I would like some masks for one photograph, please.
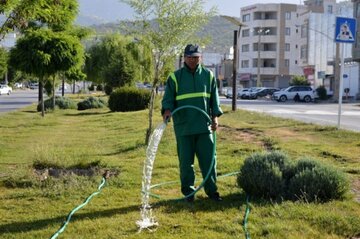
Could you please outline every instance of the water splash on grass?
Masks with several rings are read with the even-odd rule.
[[[155,218],[152,214],[151,206],[149,202],[151,181],[153,166],[155,159],[157,150],[163,133],[166,127],[166,123],[160,123],[155,129],[151,136],[146,152],[146,158],[144,162],[143,172],[142,185],[142,191],[141,189],[142,197],[142,207],[140,212],[141,220],[139,220],[135,223],[138,225],[140,231],[145,228],[150,229],[154,227],[158,226],[158,222],[156,222]]]

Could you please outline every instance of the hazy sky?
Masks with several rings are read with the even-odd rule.
[[[107,21],[120,20],[127,19],[131,19],[133,14],[131,9],[126,4],[122,3],[118,0],[79,0],[80,6],[80,12],[84,15],[94,15],[99,17]],[[210,9],[213,6],[217,6],[219,15],[226,15],[231,16],[240,17],[240,8],[250,5],[258,3],[285,3],[300,4],[303,2],[300,0],[207,0],[205,6],[204,6],[206,10]]]

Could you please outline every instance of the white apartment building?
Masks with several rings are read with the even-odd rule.
[[[281,87],[279,88],[287,87],[293,76],[298,75],[304,75],[315,88],[321,85],[325,85],[331,93],[332,90],[334,78],[334,59],[336,54],[334,41],[335,19],[337,15],[352,17],[352,6],[348,4],[343,4],[337,5],[335,0],[309,0],[304,2],[304,5],[286,4],[254,4],[240,9],[241,21],[246,25],[242,27],[240,35],[238,53],[239,59],[238,63],[237,76],[238,83],[244,87],[260,86]],[[345,58],[351,59],[351,44],[346,47]],[[358,80],[358,76],[353,76],[354,80]],[[339,7],[340,6],[341,14],[339,14]],[[260,78],[259,82],[256,80]]]

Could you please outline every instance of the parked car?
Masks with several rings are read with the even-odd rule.
[[[39,84],[36,82],[34,83],[30,83],[29,86],[30,89],[38,89],[39,88]]]
[[[19,82],[16,82],[14,85],[15,88],[22,88],[23,87],[23,83]]]
[[[288,100],[294,100],[295,97],[298,93],[299,100],[301,101],[310,102],[314,100],[316,96],[316,92],[309,86],[291,86],[283,90],[281,90],[273,93],[273,99],[282,102],[284,102]]]
[[[5,94],[10,95],[12,91],[12,88],[7,85],[1,84],[0,85],[0,95]]]
[[[256,98],[261,97],[272,96],[274,92],[281,90],[278,88],[262,87],[263,88],[258,88],[256,91],[250,92],[250,94],[249,98],[252,99],[258,99]]]
[[[249,99],[250,97],[250,93],[257,91],[260,88],[256,87],[253,87],[249,88],[245,88],[241,91],[238,94],[238,98],[243,99]]]

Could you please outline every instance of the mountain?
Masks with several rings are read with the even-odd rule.
[[[210,43],[205,47],[204,52],[218,53],[222,54],[229,53],[229,49],[233,46],[233,35],[234,30],[238,30],[238,27],[231,23],[227,20],[219,16],[216,16],[211,18],[207,25],[204,26],[197,34],[198,36],[205,37],[210,37]],[[112,23],[96,24],[89,27],[93,29],[97,32],[96,33],[100,35],[118,32],[123,33],[125,32],[122,27],[125,22],[126,25],[127,21],[122,21],[117,23]],[[128,23],[127,26],[131,26]]]

